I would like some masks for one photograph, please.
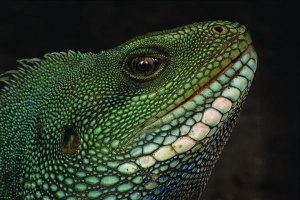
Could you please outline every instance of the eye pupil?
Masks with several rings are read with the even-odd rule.
[[[139,70],[143,71],[147,70],[148,66],[149,68],[149,63],[146,61],[143,60],[139,62],[138,65]]]

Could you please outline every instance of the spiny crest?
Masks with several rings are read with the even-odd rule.
[[[5,91],[9,90],[10,87],[15,84],[20,80],[31,73],[33,71],[39,67],[49,62],[52,62],[57,60],[74,58],[82,55],[79,51],[75,52],[71,50],[70,50],[66,52],[56,52],[48,53],[44,54],[42,59],[37,58],[25,59],[21,59],[16,61],[21,65],[17,70],[10,70],[2,74],[0,74],[0,103],[1,101],[1,97]]]

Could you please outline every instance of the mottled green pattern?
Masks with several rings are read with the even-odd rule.
[[[0,90],[0,142],[1,146],[0,159],[0,199],[103,199],[107,200],[120,199],[190,199],[200,196],[215,162],[228,138],[244,99],[251,84],[256,67],[256,55],[251,45],[251,39],[244,26],[226,21],[197,23],[174,29],[152,33],[133,39],[113,49],[96,53],[67,52],[46,54],[43,59],[27,59],[19,61],[22,67],[18,70],[6,73],[0,77],[3,86]],[[149,56],[162,59],[164,63],[153,75],[142,79],[134,75],[128,68],[128,60],[134,56]]]

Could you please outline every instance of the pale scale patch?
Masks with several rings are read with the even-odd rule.
[[[176,154],[175,150],[173,149],[171,145],[167,145],[167,146],[160,147],[158,150],[153,153],[153,157],[157,160],[160,161],[164,161],[169,159],[175,156]]]
[[[250,59],[248,63],[246,64],[255,72],[256,71],[257,63],[257,61],[253,59]]]
[[[223,97],[219,97],[213,102],[212,107],[216,109],[222,113],[223,113],[223,114],[227,112],[231,109],[232,105],[232,102],[229,100]]]
[[[249,53],[245,53],[242,57],[241,59],[242,63],[246,64],[247,62],[250,58],[250,54]]]
[[[151,153],[159,147],[159,145],[153,143],[149,143],[145,145],[144,145],[143,149],[143,153],[146,154],[147,154]]]
[[[226,87],[222,93],[222,96],[227,98],[233,101],[236,101],[239,97],[240,96],[240,92],[237,88],[231,87],[227,87],[227,89]]]
[[[187,136],[179,138],[172,144],[172,146],[175,150],[178,154],[183,153],[189,150],[194,146],[195,146],[196,142],[194,140]]]
[[[199,122],[195,124],[192,128],[189,134],[189,136],[193,139],[197,141],[199,141],[206,137],[207,134],[209,133],[210,129],[208,126],[201,122]]]
[[[190,129],[190,126],[184,125],[183,124],[180,128],[180,133],[181,135],[185,135],[189,133]]]
[[[252,80],[254,76],[254,75],[253,71],[248,67],[246,66],[242,68],[240,72],[240,74],[247,78],[248,80]]]
[[[239,89],[241,91],[243,91],[247,86],[248,82],[246,78],[240,76],[236,76],[238,77],[235,77],[232,81],[230,85],[235,87]]]
[[[140,157],[137,161],[137,164],[144,168],[148,168],[155,164],[156,160],[151,156],[142,156],[144,157]]]
[[[238,70],[243,66],[242,62],[241,61],[237,61],[237,62],[233,64],[232,68],[237,71]]]
[[[127,174],[131,174],[135,173],[138,169],[138,166],[136,164],[132,163],[125,163],[123,164],[118,167],[118,171],[120,171],[122,173]]]
[[[205,111],[203,115],[202,122],[210,126],[216,126],[220,121],[222,117],[221,113],[219,112],[213,108],[210,108],[206,110]]]

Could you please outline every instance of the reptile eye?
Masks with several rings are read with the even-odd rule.
[[[215,25],[212,29],[215,33],[220,34],[226,34],[228,30],[227,29],[225,26],[219,25]]]
[[[62,151],[65,153],[67,153],[71,154],[76,152],[78,148],[79,144],[79,135],[74,129],[72,126],[67,126],[65,129],[63,141],[62,147]]]
[[[145,56],[141,56],[139,57],[135,57],[128,59],[126,65],[127,71],[131,77],[142,80],[148,80],[154,77],[161,71],[165,63],[164,59],[163,59],[159,57]]]

